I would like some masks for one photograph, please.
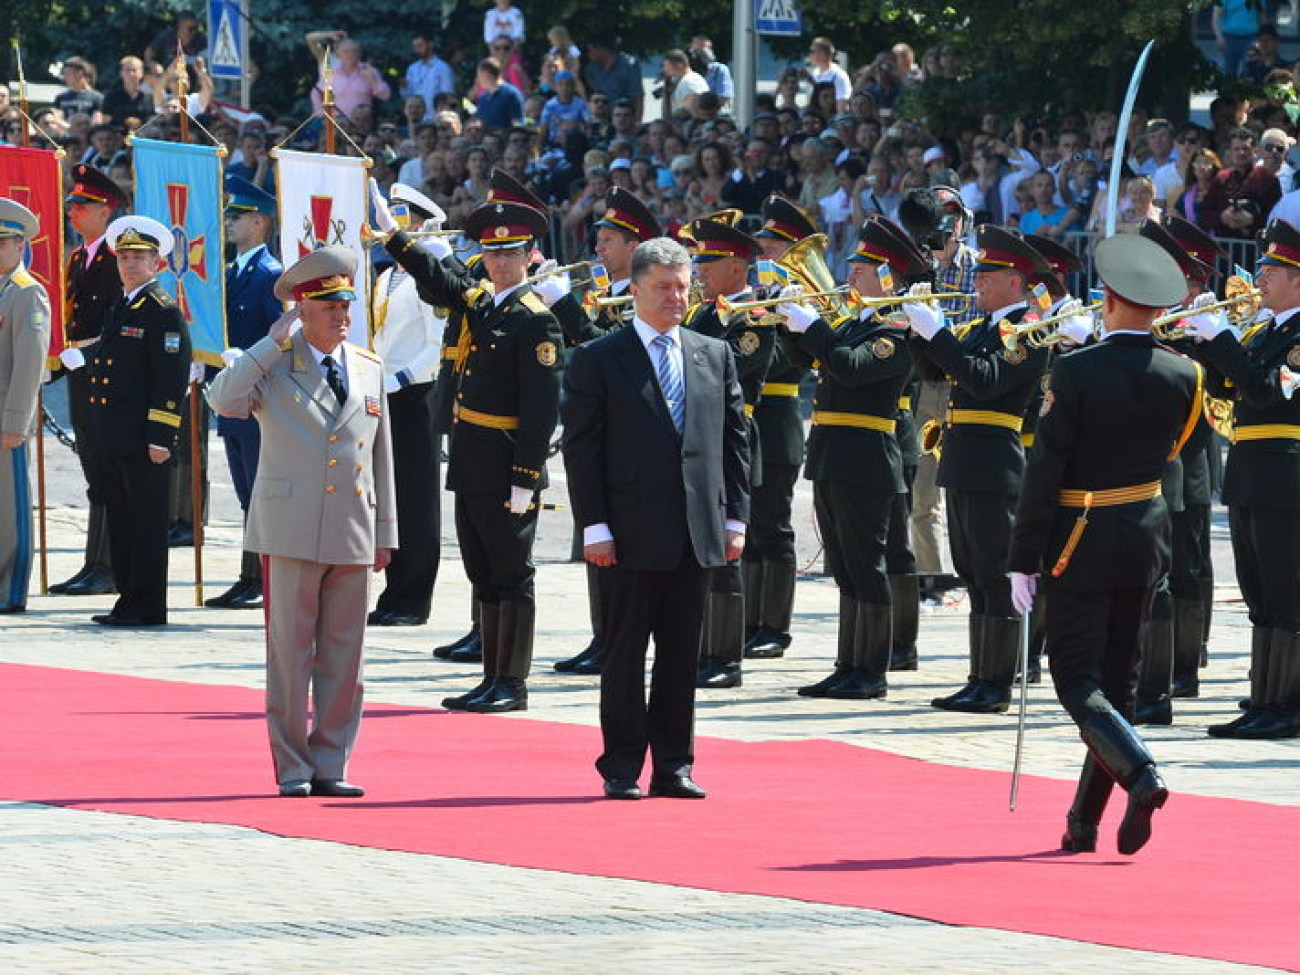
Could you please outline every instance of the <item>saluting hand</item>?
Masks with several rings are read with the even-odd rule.
[[[268,335],[277,345],[281,345],[288,340],[292,332],[294,323],[300,319],[300,309],[296,306],[281,315],[268,331]]]

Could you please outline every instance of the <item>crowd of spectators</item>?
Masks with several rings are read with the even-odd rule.
[[[306,95],[319,110],[328,75],[343,136],[335,151],[370,155],[381,188],[401,180],[442,204],[454,227],[484,198],[490,169],[500,166],[527,183],[554,208],[556,238],[567,258],[587,249],[611,187],[635,191],[670,230],[723,206],[756,215],[769,193],[782,191],[816,217],[829,237],[828,260],[836,270],[854,246],[854,228],[872,212],[893,216],[907,192],[925,186],[951,185],[976,223],[993,222],[1064,240],[1104,225],[1118,119],[1110,111],[1071,112],[1050,120],[985,113],[953,131],[935,132],[906,112],[908,90],[931,79],[964,77],[960,47],[949,42],[918,56],[907,44],[846,56],[825,36],[810,41],[804,65],[783,68],[772,91],[760,91],[751,125],[742,130],[733,119],[734,81],[706,35],[661,55],[657,82],[612,36],[573,37],[563,24],[531,30],[510,0],[495,0],[485,14],[482,49],[441,51],[437,34],[419,30],[410,37],[412,59],[404,72],[383,73],[344,30],[314,30],[304,38],[322,73]],[[1250,94],[1220,96],[1210,107],[1210,126],[1172,124],[1137,107],[1128,134],[1116,220],[1122,231],[1171,209],[1218,237],[1250,240],[1272,215],[1300,216],[1290,157],[1297,128],[1297,75],[1280,56],[1275,30],[1266,24],[1239,61]],[[67,149],[67,166],[83,162],[102,168],[128,189],[131,175],[125,134],[140,129],[160,138],[176,138],[179,103],[174,60],[163,54],[180,43],[186,54],[190,112],[227,148],[229,169],[274,190],[273,145],[320,148],[323,125],[242,110],[216,96],[202,57],[205,41],[192,15],[183,15],[138,55],[120,57],[117,83],[100,92],[94,63],[76,56],[62,63],[63,91],[34,120]],[[13,106],[0,101],[0,141],[18,141]]]

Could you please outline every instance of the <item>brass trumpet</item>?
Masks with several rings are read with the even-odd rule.
[[[1190,325],[1180,324],[1192,315],[1226,308],[1230,322],[1234,325],[1240,325],[1248,321],[1257,314],[1262,304],[1262,292],[1238,275],[1231,275],[1225,283],[1225,298],[1198,308],[1184,308],[1160,316],[1152,322],[1151,331],[1156,338],[1166,342],[1185,338],[1191,331]]]
[[[634,301],[634,296],[629,293],[616,296],[601,296],[598,292],[590,291],[583,298],[582,304],[585,310],[590,311],[603,308],[623,306]]]
[[[716,298],[716,305],[720,314],[725,316],[735,312],[765,307],[771,307],[780,304],[836,295],[844,296],[854,312],[862,309],[909,303],[937,301],[943,299],[964,299],[968,301],[974,300],[975,295],[966,293],[944,295],[928,294],[870,298],[863,297],[854,289],[846,285],[829,291],[806,293],[784,298],[776,297],[749,301],[731,302],[723,297]]]
[[[1012,353],[1021,345],[1036,349],[1054,346],[1067,339],[1057,331],[1060,325],[1070,318],[1098,311],[1105,302],[1095,301],[1068,313],[1060,313],[1016,328],[1001,336],[1005,350]]]
[[[542,280],[548,277],[582,268],[590,267],[594,262],[590,261],[581,261],[575,263],[559,266],[526,278],[523,284],[532,284]]]
[[[362,224],[360,231],[360,239],[363,246],[369,246],[378,241],[386,241],[391,235],[380,231],[368,224]],[[410,237],[453,237],[462,235],[461,229],[449,228],[435,230],[405,230],[406,235]]]

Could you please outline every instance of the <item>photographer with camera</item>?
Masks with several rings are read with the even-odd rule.
[[[1218,215],[1213,232],[1215,236],[1251,240],[1282,195],[1278,179],[1264,167],[1255,165],[1255,136],[1252,130],[1241,126],[1231,133],[1225,168],[1216,175],[1207,202],[1207,208]]]

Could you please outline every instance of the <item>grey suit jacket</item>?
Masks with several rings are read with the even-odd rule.
[[[214,410],[222,416],[241,418],[256,415],[262,436],[258,470],[247,520],[245,547],[260,553],[329,564],[371,564],[376,548],[396,548],[398,543],[389,425],[380,359],[367,350],[348,344],[346,355],[348,398],[340,407],[304,337],[299,330],[284,350],[267,336],[214,378],[207,396]]]

